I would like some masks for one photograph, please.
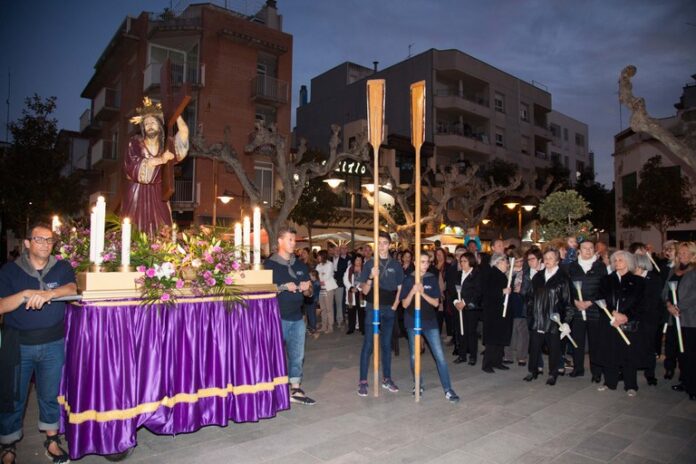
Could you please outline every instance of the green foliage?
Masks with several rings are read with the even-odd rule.
[[[56,106],[56,97],[44,99],[37,95],[26,99],[22,117],[10,124],[13,142],[9,150],[0,153],[0,210],[3,214],[3,220],[7,227],[21,234],[26,224],[38,220],[46,220],[52,213],[64,216],[78,212],[82,203],[82,187],[76,178],[66,178],[60,174],[67,161],[67,153],[58,153],[55,149],[57,138],[57,121],[52,116]]]
[[[656,156],[649,159],[640,171],[640,182],[635,190],[624,195],[624,206],[627,212],[622,215],[621,220],[624,227],[635,227],[644,228],[652,226],[659,230],[664,241],[667,229],[692,220],[696,212],[696,206],[688,179],[682,176],[678,167],[663,167],[660,156]]]
[[[479,174],[486,182],[490,186],[497,185],[508,186],[517,174],[518,172],[518,165],[497,158],[486,164],[479,170]]]
[[[329,223],[337,220],[339,213],[338,208],[341,204],[340,197],[320,178],[316,178],[308,181],[302,193],[298,202],[289,215],[289,219],[296,223],[301,225],[310,226],[318,222]]]
[[[553,180],[549,187],[549,191],[566,190],[572,188],[570,181],[570,175],[571,173],[569,169],[560,163],[560,161],[554,160],[549,167],[536,168],[537,179],[536,180],[536,188],[541,189],[544,185],[548,178],[552,177]]]
[[[615,207],[615,200],[614,191],[606,188],[600,183],[595,181],[594,174],[590,168],[586,168],[578,180],[575,189],[581,196],[587,200],[590,205],[592,210],[588,219],[596,228],[608,231],[614,229]]]
[[[590,221],[578,221],[592,212],[587,201],[574,190],[567,190],[554,193],[546,197],[541,203],[539,207],[539,214],[543,224],[544,234],[545,239],[562,238],[562,237],[580,235],[588,232],[593,228]]]

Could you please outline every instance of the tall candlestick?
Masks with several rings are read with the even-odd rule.
[[[52,232],[54,233],[58,233],[61,224],[59,218],[59,216],[55,215],[54,215],[52,219]]]
[[[254,228],[253,251],[253,263],[256,267],[260,266],[261,262],[261,213],[259,207],[255,207],[253,211],[253,224]]]
[[[174,243],[176,243],[177,239],[177,224],[175,223],[172,224],[171,235],[171,241]]]
[[[97,198],[96,209],[96,220],[97,224],[96,237],[97,247],[96,251],[95,262],[97,265],[101,265],[103,261],[104,241],[106,208],[104,196],[100,196]]]
[[[234,245],[235,249],[234,254],[236,260],[240,260],[241,256],[242,236],[242,227],[241,223],[237,222],[234,226]]]
[[[90,247],[89,256],[91,264],[96,262],[96,251],[97,247],[96,238],[96,232],[97,228],[96,219],[96,207],[93,207],[90,216]]]
[[[130,265],[131,236],[131,224],[129,218],[124,218],[122,225],[122,238],[121,261],[121,265],[125,268]]]
[[[248,256],[250,249],[250,218],[246,215],[243,220],[243,241],[244,255],[243,262],[248,263],[250,262]]]

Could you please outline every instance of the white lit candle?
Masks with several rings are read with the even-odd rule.
[[[96,209],[96,220],[97,224],[96,237],[97,246],[96,250],[95,263],[101,265],[103,261],[104,240],[105,228],[105,222],[106,208],[104,196],[100,196],[97,198]]]
[[[90,216],[90,249],[89,253],[90,262],[95,263],[96,261],[96,249],[97,245],[96,240],[96,232],[97,228],[96,219],[96,207],[93,207]]]
[[[242,227],[241,223],[237,222],[234,226],[234,245],[235,249],[234,256],[235,254],[235,259],[239,260],[241,257],[242,235]]]
[[[250,218],[246,215],[243,220],[243,246],[245,255],[244,262],[249,262],[248,255],[250,247]]]
[[[260,265],[261,261],[261,213],[259,207],[255,207],[253,213],[254,238],[253,243],[253,261],[254,265]]]
[[[60,222],[59,217],[60,216],[54,215],[52,219],[52,230],[54,233],[58,233],[61,224]]]
[[[122,240],[121,259],[121,263],[124,268],[130,265],[131,238],[131,224],[129,218],[124,218],[122,224]]]
[[[176,243],[177,239],[177,224],[175,223],[172,224],[171,233],[171,241],[174,243]]]

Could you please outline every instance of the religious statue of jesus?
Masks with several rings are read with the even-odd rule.
[[[131,136],[123,164],[126,181],[126,186],[122,195],[121,218],[129,217],[138,229],[152,235],[163,225],[172,226],[171,209],[167,200],[163,196],[162,188],[164,165],[173,160],[177,163],[185,158],[189,149],[189,129],[180,115],[176,121],[178,130],[175,137],[168,136],[165,132],[164,119],[161,105],[154,103],[146,96],[143,101],[143,107],[136,110],[137,116],[131,118],[131,122],[140,126],[142,134]]]

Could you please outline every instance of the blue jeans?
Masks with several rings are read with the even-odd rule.
[[[445,392],[451,390],[451,383],[448,368],[443,350],[438,327],[431,329],[423,329],[422,334],[427,341],[436,363],[442,387]],[[411,328],[407,328],[410,351],[410,363],[412,375],[414,372],[414,366],[415,358],[414,349],[415,331]],[[423,385],[422,376],[419,384]]]
[[[391,378],[391,350],[392,334],[395,317],[396,312],[391,309],[391,305],[380,305],[377,322],[374,319],[374,313],[372,304],[368,303],[366,307],[366,312],[364,320],[365,333],[360,360],[360,381],[367,381],[367,373],[372,353],[374,348],[373,343],[373,336],[375,332],[381,333],[380,342],[382,368],[384,378]],[[370,330],[371,326],[374,329]]]
[[[300,319],[295,321],[285,320],[281,319],[284,340],[285,342],[288,361],[288,367],[289,381],[291,384],[300,384],[302,379],[305,347],[305,334],[306,328],[304,319]]]
[[[316,330],[316,311],[317,301],[313,299],[312,303],[305,303],[304,308],[307,318],[307,323],[308,329],[313,331]]]
[[[22,438],[22,421],[27,399],[30,380],[35,373],[36,390],[39,409],[39,416],[38,429],[44,431],[57,431],[59,427],[60,410],[57,400],[64,361],[64,338],[59,340],[41,345],[20,345],[20,363],[17,374],[20,378],[19,389],[19,398],[15,403],[13,412],[7,413],[0,413],[0,444],[10,444]]]

